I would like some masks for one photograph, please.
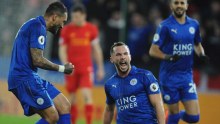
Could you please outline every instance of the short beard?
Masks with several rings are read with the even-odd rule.
[[[183,17],[184,13],[182,14],[177,14],[174,10],[174,15],[178,18],[179,18]]]
[[[48,31],[52,33],[54,35],[58,34],[60,31],[61,27],[59,26],[54,26],[48,29]]]

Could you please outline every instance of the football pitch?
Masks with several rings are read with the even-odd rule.
[[[10,115],[0,114],[0,124],[35,124],[40,117],[38,116],[33,116],[29,117],[23,116]],[[85,124],[85,121],[83,119],[79,119],[77,123],[78,124]],[[101,121],[94,121],[93,124],[101,124]]]

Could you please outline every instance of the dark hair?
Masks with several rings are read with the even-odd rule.
[[[65,5],[60,2],[54,2],[50,4],[46,10],[45,15],[50,16],[54,14],[56,14],[60,16],[63,16],[66,11],[67,13],[67,8],[64,6]]]
[[[114,47],[119,46],[123,46],[123,45],[127,46],[125,43],[121,42],[115,42],[111,47],[110,51],[110,55],[113,55],[111,54],[115,51],[113,51]]]
[[[72,11],[73,12],[80,12],[85,14],[86,12],[86,8],[83,4],[77,3],[77,4],[73,6]]]
[[[168,0],[169,4],[170,3],[174,0]],[[189,0],[186,0],[187,3],[189,3]]]

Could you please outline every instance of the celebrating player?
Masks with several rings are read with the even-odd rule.
[[[63,72],[66,74],[71,74],[73,69],[73,65],[67,62],[65,65],[58,65],[44,58],[43,53],[46,43],[46,32],[47,30],[55,34],[59,29],[63,27],[64,23],[67,19],[67,12],[66,8],[61,2],[55,2],[50,4],[45,13],[44,16],[39,16],[35,18],[31,19],[23,24],[19,30],[15,38],[12,54],[10,67],[8,79],[8,86],[10,91],[17,97],[21,104],[24,110],[24,114],[27,116],[30,116],[36,113],[43,117],[36,124],[70,124],[70,103],[63,94],[54,87],[51,83],[40,78],[37,72],[38,68],[43,68],[41,69]]]
[[[152,45],[149,52],[151,56],[162,59],[160,70],[159,78],[162,88],[162,92],[164,101],[168,106],[169,114],[167,124],[177,124],[180,118],[184,121],[188,123],[198,123],[200,116],[200,112],[197,93],[195,84],[193,81],[192,73],[193,57],[193,49],[196,53],[203,61],[207,61],[207,57],[201,44],[201,40],[198,22],[190,17],[186,16],[186,11],[188,7],[187,0],[170,0],[170,6],[172,13],[169,17],[160,24],[154,36]],[[185,111],[179,111],[179,100],[184,104]]]
[[[130,65],[131,58],[130,53],[128,46],[121,42],[117,42],[112,45],[110,52],[111,58],[110,56],[110,61],[114,64],[117,71],[105,84],[105,90],[107,99],[106,102],[106,106],[104,114],[104,120],[103,124],[110,124],[113,119],[115,104],[117,108],[117,124],[165,124],[165,118],[163,104],[161,96],[159,87],[157,81],[151,72],[146,70],[140,69]]]
[[[96,26],[86,21],[86,9],[82,4],[78,4],[73,7],[72,12],[72,22],[64,27],[61,32],[60,41],[59,55],[62,62],[65,63],[69,61],[73,63],[75,67],[74,74],[65,77],[66,81],[66,88],[70,95],[71,109],[71,115],[72,123],[75,124],[77,117],[76,95],[76,90],[80,87],[84,98],[85,104],[85,116],[87,124],[91,124],[92,122],[93,103],[92,98],[91,88],[93,84],[93,73],[92,54],[97,66],[97,71],[96,75],[98,80],[102,80],[104,76],[103,58],[102,53],[99,42],[98,34],[98,30]]]

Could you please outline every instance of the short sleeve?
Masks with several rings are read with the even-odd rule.
[[[167,28],[161,24],[157,27],[156,33],[154,34],[152,43],[158,45],[160,47],[161,47],[163,43],[166,38],[167,34]]]
[[[46,29],[44,29],[43,25],[42,27],[40,23],[32,23],[34,24],[30,25],[30,47],[33,48],[43,49],[42,50],[45,48],[46,40]]]
[[[144,75],[144,80],[143,81],[145,89],[149,95],[152,94],[156,94],[160,93],[160,89],[158,83],[158,81],[157,80],[151,72],[149,72]]]
[[[59,41],[59,45],[63,45],[68,43],[68,32],[66,27],[62,28],[61,31]]]
[[[110,94],[108,90],[108,88],[106,84],[105,86],[105,90],[106,98],[106,102],[108,105],[116,103],[115,102],[113,98]]]
[[[201,34],[200,33],[200,29],[198,21],[196,24],[196,28],[194,42],[196,44],[202,42]]]

